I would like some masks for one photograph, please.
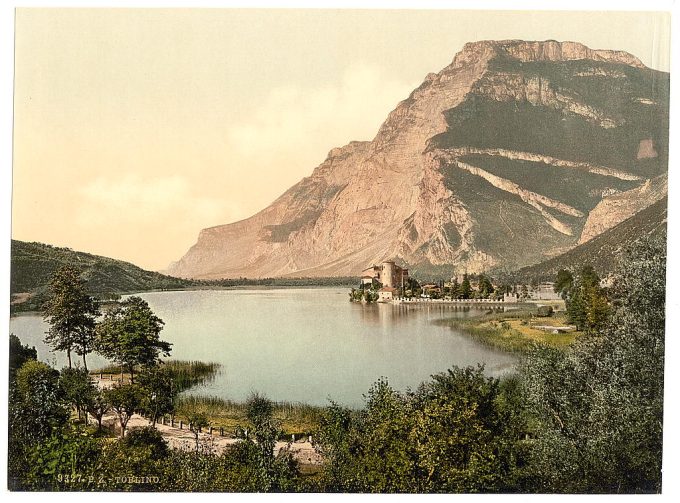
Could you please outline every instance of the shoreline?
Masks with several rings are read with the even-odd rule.
[[[327,289],[336,288],[340,289],[351,288],[351,285],[254,285],[244,284],[242,285],[218,286],[196,286],[181,288],[139,290],[127,292],[118,292],[109,295],[118,295],[120,298],[128,296],[132,296],[149,293],[179,292],[188,291],[202,291],[247,290],[267,290],[284,289],[288,290],[317,289]],[[41,310],[24,310],[20,309],[16,311],[13,310],[27,302],[28,300],[17,303],[10,302],[10,317],[29,315],[41,315]],[[10,293],[10,300],[12,296],[26,295],[29,292]],[[114,303],[119,300],[107,299],[109,300],[101,300],[101,304],[110,303]],[[92,295],[96,298],[96,293]],[[30,293],[31,297],[34,294]]]
[[[537,311],[537,305],[533,304],[535,309],[521,309],[484,314],[470,318],[451,318],[433,321],[434,323],[445,326],[458,331],[465,336],[473,339],[488,347],[511,354],[523,355],[529,352],[535,344],[544,345],[561,349],[566,349],[583,333],[576,331],[556,334],[548,331],[539,329],[535,327],[558,322],[564,325],[564,315],[538,316]],[[533,305],[527,302],[524,307]]]

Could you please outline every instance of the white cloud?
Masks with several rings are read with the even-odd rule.
[[[223,212],[225,204],[222,200],[205,198],[192,193],[185,177],[176,175],[167,177],[143,178],[136,174],[127,174],[122,176],[101,176],[86,185],[78,191],[82,199],[83,209],[78,215],[78,223],[84,227],[100,225],[102,221],[117,223],[126,223],[133,222],[137,225],[158,224],[175,215],[178,221],[189,222],[212,222]]]

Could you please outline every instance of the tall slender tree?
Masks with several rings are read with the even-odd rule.
[[[74,351],[82,357],[84,368],[87,369],[86,355],[92,352],[95,336],[96,319],[100,314],[97,300],[86,293],[85,282],[81,277],[78,270],[69,266],[63,266],[54,273],[50,281],[48,297],[43,306],[43,316],[50,326],[44,341],[56,351],[65,351],[67,355],[69,368],[73,367],[71,353]]]
[[[467,273],[465,273],[461,284],[460,291],[460,298],[467,299],[471,298],[472,294],[472,290],[469,278]]]

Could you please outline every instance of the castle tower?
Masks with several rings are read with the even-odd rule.
[[[384,287],[397,287],[401,285],[394,285],[395,269],[395,265],[394,261],[385,261],[382,265],[382,276],[381,280]]]

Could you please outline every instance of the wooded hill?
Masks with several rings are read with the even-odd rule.
[[[58,268],[68,265],[79,269],[87,283],[89,294],[102,298],[111,298],[124,293],[152,290],[179,289],[194,286],[196,281],[177,278],[146,270],[124,261],[35,242],[11,241],[11,279],[10,292],[13,296],[20,293],[32,293],[31,299],[22,307],[31,309],[37,308],[52,275]]]
[[[79,269],[87,283],[88,292],[92,295],[104,299],[115,298],[122,294],[154,290],[169,290],[191,288],[225,288],[241,286],[262,287],[343,286],[352,286],[356,281],[355,277],[307,278],[301,277],[249,279],[241,278],[214,281],[182,279],[143,269],[128,262],[36,242],[11,241],[11,284],[10,291],[14,301],[13,311],[22,311],[39,309],[51,276],[58,268],[67,265]],[[22,299],[15,296],[22,294],[30,294]]]

